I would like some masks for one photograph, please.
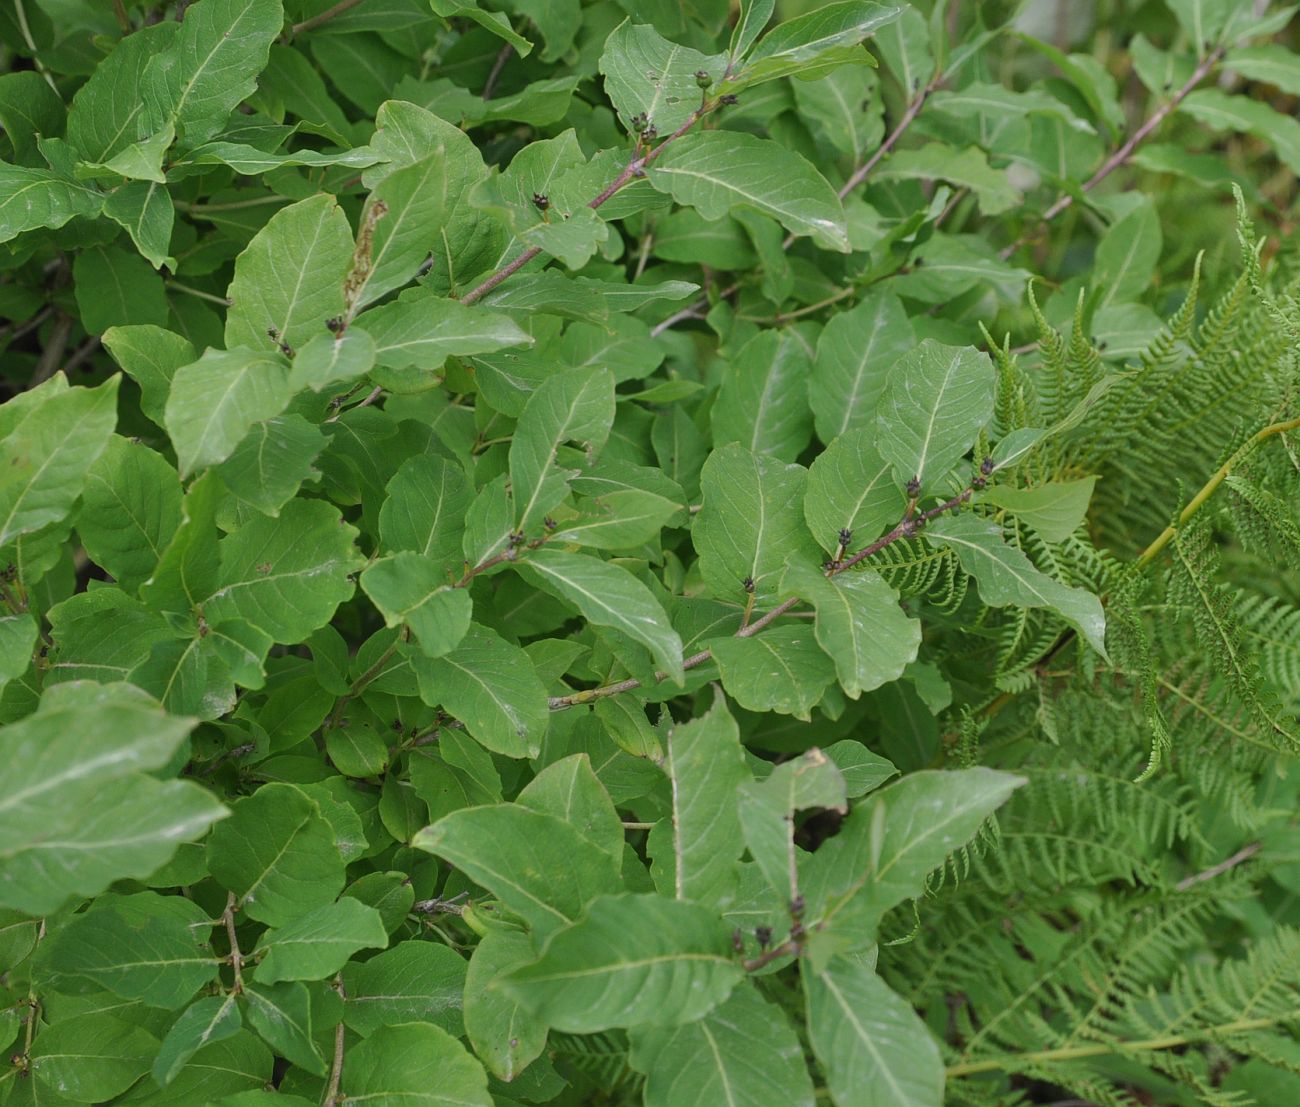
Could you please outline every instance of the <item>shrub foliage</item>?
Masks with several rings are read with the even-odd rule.
[[[0,342],[0,722],[0,1103],[717,1107],[1300,1103],[1300,879],[1295,844],[1300,648],[1297,265],[1289,243],[1300,154],[1292,12],[1247,0],[984,5],[622,0],[196,0],[17,0],[0,15]]]

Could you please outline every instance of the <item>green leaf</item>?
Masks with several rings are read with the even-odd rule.
[[[1078,631],[1087,643],[1104,658],[1106,622],[1102,607],[1096,596],[1082,588],[1067,586],[1036,569],[1024,553],[1004,541],[1001,527],[975,515],[966,514],[937,520],[926,531],[928,539],[953,549],[964,570],[975,578],[982,601],[993,606],[1014,606],[1051,609]]]
[[[1014,208],[1021,200],[1021,196],[1011,184],[1005,169],[996,169],[990,166],[986,155],[974,145],[962,150],[937,142],[932,142],[919,147],[895,152],[877,168],[873,175],[877,180],[943,180],[959,187],[969,188],[977,197],[981,211],[986,215],[996,215]]]
[[[573,482],[574,489],[591,489],[594,495],[584,497],[575,504],[576,518],[559,520],[552,540],[598,549],[626,550],[654,540],[668,523],[682,512],[684,498],[679,488],[671,485],[671,496],[660,490],[617,486],[615,481],[604,482],[597,478],[582,477]],[[643,470],[645,481],[650,482],[660,475],[657,470]]]
[[[32,655],[38,635],[38,625],[30,613],[0,616],[0,690],[8,681],[23,675],[32,664]]]
[[[738,207],[753,209],[774,218],[796,236],[809,236],[822,248],[847,253],[849,246],[845,216],[838,196],[812,164],[780,143],[738,132],[713,131],[686,136],[666,148],[645,171],[654,188],[670,194],[676,202],[695,208],[705,220],[719,219]]]
[[[312,1037],[310,993],[305,985],[299,982],[274,984],[255,981],[244,991],[248,1023],[276,1053],[307,1072],[323,1077],[327,1071],[324,1056]]]
[[[939,1107],[944,1101],[944,1066],[937,1043],[910,1003],[895,993],[870,969],[844,958],[835,959],[823,971],[802,973],[807,1006],[808,1034],[814,1051],[825,1070],[833,1101],[840,1107]]]
[[[14,907],[36,915],[52,912],[71,895],[95,895],[120,878],[145,878],[170,858],[180,842],[194,839],[226,812],[210,793],[189,782],[160,782],[142,774],[168,765],[194,721],[166,716],[149,697],[128,685],[73,682],[46,691],[36,712],[0,731],[0,750],[8,769],[0,786],[0,859],[7,877],[0,885],[0,907]]]
[[[877,446],[882,457],[892,465],[900,485],[917,477],[923,491],[931,491],[975,442],[978,432],[992,419],[996,376],[987,355],[970,347],[948,347],[928,339],[896,363],[889,373],[877,421]]]
[[[796,506],[803,501],[807,474],[802,468],[752,453],[736,443],[714,450],[704,465],[701,480],[703,504],[693,523],[693,536],[703,577],[715,598],[742,603],[748,590],[745,581],[751,581],[754,595],[759,602],[778,598],[779,579],[788,558],[802,555],[810,561],[818,556]]]
[[[281,643],[299,643],[330,620],[339,604],[350,597],[355,589],[348,576],[363,564],[354,546],[355,529],[343,522],[336,508],[324,501],[295,499],[286,504],[278,518],[257,517],[218,544],[221,568],[216,589],[202,604],[207,621],[214,626],[228,619],[242,619]]]
[[[176,1009],[186,1005],[198,990],[215,978],[220,964],[209,946],[210,923],[204,910],[188,900],[146,892],[128,896],[106,896],[59,931],[47,952],[49,966],[58,974],[59,987],[66,992],[84,992],[99,987],[130,1000],[139,1000],[149,1006]]]
[[[670,623],[660,603],[645,585],[622,566],[590,556],[543,548],[532,552],[514,565],[520,575],[577,607],[587,621],[595,625],[613,627],[649,649],[656,662],[679,685],[683,680],[681,639]]]
[[[348,1052],[342,1083],[342,1107],[492,1107],[493,1099],[488,1093],[486,1076],[480,1064],[448,1032],[427,1023],[382,1027]]]
[[[501,980],[501,986],[551,1027],[573,1033],[593,1033],[615,1027],[670,1025],[696,1020],[725,1000],[744,974],[731,955],[729,930],[713,911],[695,904],[653,895],[604,895],[594,901],[579,921],[552,934],[537,961],[514,970]]]
[[[353,325],[342,335],[319,333],[297,349],[290,376],[290,389],[296,393],[307,387],[317,394],[336,385],[347,383],[369,373],[375,364],[375,342],[367,332]]]
[[[794,331],[763,330],[741,348],[727,366],[711,414],[715,447],[737,442],[753,453],[770,455],[785,461],[794,461],[808,445],[813,430],[806,383],[809,379],[810,359],[806,345]]]
[[[263,514],[275,517],[303,483],[319,475],[312,464],[328,443],[318,427],[298,415],[287,414],[275,417],[254,425],[227,459],[214,469],[217,476],[234,497]]]
[[[107,446],[116,422],[116,408],[119,378],[115,376],[96,389],[68,388],[59,377],[31,393],[32,403],[14,411],[12,420],[0,424],[0,541],[1,549],[18,537],[65,518],[83,489],[87,472]]]
[[[112,328],[105,332],[102,339],[104,345],[126,374],[136,382],[142,392],[140,407],[144,414],[159,426],[164,426],[164,410],[174,374],[181,367],[192,363],[197,355],[192,345],[180,335],[152,325],[136,325]]]
[[[1093,282],[1101,294],[1097,304],[1097,309],[1138,299],[1151,286],[1162,245],[1162,238],[1153,203],[1144,202],[1135,205],[1133,209],[1113,224],[1098,242]]]
[[[721,672],[723,687],[745,710],[792,715],[806,722],[810,720],[812,709],[835,678],[835,664],[820,647],[807,625],[773,627],[753,637],[730,637],[711,640],[708,645]]]
[[[957,771],[925,771],[912,773],[854,806],[837,835],[812,855],[801,880],[809,906],[809,918],[838,933],[849,935],[857,945],[872,936],[883,914],[898,903],[922,895],[927,875],[943,863],[951,852],[971,839],[994,810],[1025,782],[1023,778],[981,767]]]
[[[152,1065],[152,1076],[160,1086],[166,1087],[199,1050],[210,1043],[219,1042],[237,1033],[242,1028],[242,1020],[235,996],[231,994],[223,996],[207,996],[194,1001],[171,1026],[163,1040]]]
[[[603,368],[577,368],[557,373],[542,384],[529,399],[521,415],[509,451],[510,478],[515,505],[517,530],[524,532],[539,525],[548,512],[562,500],[572,472],[555,467],[558,448],[566,442],[577,442],[591,457],[603,446],[613,422],[615,409],[613,373]]]
[[[407,1023],[431,1023],[457,1036],[461,1031],[461,1001],[466,982],[467,965],[464,959],[446,946],[431,941],[406,941],[362,963],[351,962],[344,967],[342,977],[345,991],[344,1022],[364,1038],[388,1026]]]
[[[1264,45],[1242,47],[1229,51],[1224,60],[1224,67],[1250,80],[1274,86],[1288,95],[1300,95],[1300,60],[1293,51],[1280,44],[1272,43]]]
[[[439,156],[446,176],[442,183],[446,205],[437,224],[438,232],[431,243],[431,267],[423,286],[439,293],[463,293],[462,282],[497,262],[503,233],[489,215],[475,210],[469,201],[474,187],[489,175],[477,145],[458,126],[415,104],[391,100],[381,106],[375,118],[378,130],[370,143],[376,152],[391,159],[389,168],[394,169],[420,161],[433,153]],[[502,14],[467,9],[466,16],[475,18],[472,12],[510,27]],[[515,43],[521,57],[528,53],[529,46],[521,40]],[[368,185],[379,175],[375,169],[364,176]],[[566,95],[562,111],[568,108]]]
[[[330,824],[322,816],[318,805],[296,786],[272,782],[233,804],[231,815],[207,839],[207,864],[213,879],[239,897],[241,907],[251,917],[272,926],[285,926],[310,910],[333,902],[344,885],[344,865]]]
[[[710,56],[666,40],[651,26],[624,21],[608,36],[598,66],[605,79],[605,91],[619,115],[624,128],[631,131],[634,117],[640,116],[656,127],[660,135],[666,136],[684,124],[701,105],[703,94],[694,74],[703,71],[713,83],[720,79],[726,67],[726,60],[718,55]]]
[[[40,228],[59,228],[78,216],[95,214],[103,202],[102,194],[91,188],[64,178],[46,169],[33,169],[0,163],[0,243],[7,242],[26,232]]]
[[[454,201],[468,178],[481,174],[481,157],[469,146],[440,140],[425,152],[425,157],[388,174],[373,190],[362,223],[375,219],[369,268],[363,266],[349,278],[349,302],[360,308],[412,280],[428,255],[439,244],[440,229],[454,209]]]
[[[499,899],[502,905],[522,918],[539,938],[572,922],[595,897],[617,891],[621,884],[614,860],[569,823],[556,816],[513,804],[472,807],[453,812],[417,834],[411,845],[444,858]]]
[[[255,91],[257,74],[266,66],[270,46],[283,29],[284,15],[280,0],[200,0],[187,9],[184,20],[168,46],[151,60],[134,95],[143,95],[154,128],[172,123],[183,144],[191,147],[221,131],[230,113]]]
[[[766,779],[760,782],[744,782],[738,788],[738,813],[745,843],[754,862],[759,866],[768,882],[784,902],[792,902],[798,894],[797,851],[794,842],[794,816],[798,811],[814,808],[832,809],[844,814],[846,810],[846,784],[835,763],[820,750],[811,749],[797,759],[778,765]]]
[[[494,1076],[505,1082],[512,1082],[543,1052],[547,1038],[547,1026],[523,1009],[516,1000],[494,984],[513,970],[534,960],[536,956],[532,941],[520,932],[494,928],[484,935],[474,950],[464,982],[464,1017],[466,1034],[476,1053]]]
[[[351,898],[343,898],[310,911],[277,928],[265,932],[253,952],[264,954],[256,973],[259,982],[265,984],[283,981],[324,979],[339,969],[360,949],[384,949],[389,941],[378,911]]]
[[[646,1074],[645,1107],[714,1107],[720,1103],[734,1107],[766,1107],[777,1102],[785,1107],[812,1107],[816,1099],[799,1040],[781,1008],[763,999],[753,987],[742,985],[722,1004],[701,1019],[668,1029],[644,1027],[633,1030],[630,1064]]]
[[[155,568],[163,548],[180,524],[182,493],[176,472],[160,454],[141,444],[112,435],[104,451],[87,473],[77,527],[88,554],[126,589],[135,590]]]
[[[891,468],[877,450],[877,435],[873,427],[858,427],[839,436],[815,458],[809,470],[804,505],[805,520],[823,550],[833,555],[840,552],[842,529],[851,532],[846,552],[862,548],[888,528],[902,519],[906,508],[906,497],[896,482]]]
[[[772,16],[774,8],[774,0],[746,0],[740,7],[740,16],[733,28],[728,51],[730,59],[734,60],[743,57],[764,29]]]
[[[535,756],[550,719],[546,691],[524,652],[486,627],[473,623],[455,650],[437,658],[423,661],[417,668],[422,698],[432,705],[439,705],[464,724],[470,735],[487,748],[510,757]]]
[[[448,299],[418,292],[364,313],[363,324],[376,343],[376,364],[390,370],[412,370],[428,376],[441,369],[447,357],[488,353],[505,348],[532,344],[533,338],[508,316]]]
[[[707,714],[668,731],[667,752],[663,767],[672,785],[670,817],[658,823],[648,844],[656,883],[664,895],[708,905],[722,906],[734,896],[736,866],[743,848],[736,804],[736,788],[750,777],[740,745],[739,728],[719,696]]]
[[[168,310],[163,280],[141,257],[116,245],[88,249],[78,255],[73,267],[76,302],[83,324],[92,331],[101,332],[115,325],[160,325],[167,322]]]
[[[1032,488],[1021,489],[1008,486],[995,486],[980,495],[977,502],[985,501],[1006,509],[1028,524],[1043,538],[1051,542],[1061,542],[1073,534],[1084,521],[1097,478],[1094,476],[1072,481],[1049,482]]]
[[[1072,130],[1083,133],[1094,133],[1092,126],[1074,114],[1062,101],[1045,91],[1039,90],[1016,91],[1000,85],[976,81],[955,90],[946,89],[935,92],[930,101],[931,109],[959,120],[981,119],[994,123],[1005,123],[1036,114],[1051,116],[1060,119]]]
[[[352,263],[353,237],[348,220],[334,197],[322,193],[276,211],[235,261],[234,276],[227,293],[231,306],[226,316],[225,341],[227,348],[241,347],[269,353],[282,343],[295,350],[317,336],[329,337],[324,325],[328,319],[344,314],[344,283]]]
[[[844,782],[847,797],[855,798],[875,789],[897,774],[898,770],[889,760],[874,753],[857,741],[846,739],[829,745],[823,752],[837,767]]]
[[[838,54],[848,61],[858,53],[862,55],[858,60],[865,64],[869,60],[864,53],[845,50],[862,42],[880,28],[896,20],[904,9],[858,0],[845,0],[839,3],[831,3],[779,24],[765,35],[750,53],[738,75],[727,87],[738,89],[792,74],[803,76],[827,64],[826,57]]]
[[[158,1040],[141,1028],[109,1014],[97,1012],[72,1018],[46,1028],[38,1035],[30,1053],[30,1075],[46,1087],[75,1102],[98,1103],[116,1097],[149,1070],[151,1060],[159,1046]]]
[[[104,201],[103,213],[127,231],[138,250],[156,270],[173,260],[168,256],[175,218],[175,210],[171,197],[165,187],[155,182],[133,181],[120,185]]]
[[[1186,112],[1199,122],[1217,131],[1240,132],[1251,134],[1270,144],[1281,161],[1293,172],[1300,172],[1300,122],[1271,108],[1265,103],[1240,95],[1231,95],[1216,89],[1200,89],[1187,96],[1179,106],[1179,110]]]
[[[192,475],[195,470],[220,463],[232,455],[254,424],[279,415],[290,401],[289,366],[278,353],[239,347],[226,351],[208,350],[196,361],[175,371],[164,413],[165,425],[176,447],[182,477]]]
[[[468,592],[450,586],[433,561],[411,551],[404,551],[372,563],[359,578],[362,588],[384,616],[389,627],[410,624],[422,651],[431,658],[441,657],[457,647],[469,629],[473,605]]]
[[[852,699],[900,678],[906,666],[916,659],[922,638],[921,621],[908,616],[901,607],[898,594],[876,571],[854,569],[829,578],[805,562],[791,562],[783,579],[784,587],[813,605],[816,613],[815,639],[831,659],[843,691]]]
[[[832,317],[819,336],[808,389],[818,437],[828,445],[848,431],[874,427],[877,410],[892,365],[916,345],[913,329],[900,300],[889,293],[878,292],[865,295],[856,307]]]
[[[76,92],[68,115],[67,140],[84,161],[104,164],[141,139],[161,128],[153,126],[142,91],[144,74],[151,59],[166,52],[180,31],[180,23],[168,20],[139,28],[119,40],[108,55],[95,66],[88,79]]]
[[[410,458],[402,464],[386,486],[387,496],[379,514],[379,531],[383,548],[389,551],[409,550],[424,556],[444,571],[460,565],[466,513],[472,498],[471,489],[462,470],[439,457],[424,455]]]
[[[594,772],[588,755],[580,753],[553,762],[537,774],[519,794],[516,802],[531,809],[556,816],[578,829],[586,839],[608,854],[617,864],[621,864],[624,853],[624,828],[607,791]]]

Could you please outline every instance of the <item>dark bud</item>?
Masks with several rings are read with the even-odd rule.
[[[912,533],[915,533],[923,529],[927,522],[927,519],[925,515],[917,515],[912,521]]]
[[[345,329],[345,324],[342,316],[334,316],[327,320],[325,325],[328,331],[337,336],[342,334]]]
[[[543,525],[546,530],[551,531],[555,530],[558,526],[558,524],[552,517],[546,516],[543,521]]]
[[[725,106],[732,106],[738,104],[738,95],[728,93],[722,96],[719,101],[720,105]]]
[[[747,577],[742,581],[742,586],[747,594],[751,594],[755,591],[755,583],[752,577]]]
[[[791,917],[797,920],[802,918],[806,908],[806,903],[803,895],[796,895],[791,901],[789,907]]]
[[[650,122],[646,126],[643,132],[643,138],[647,141],[651,141],[657,137],[658,133],[657,128],[654,123]]]
[[[760,926],[755,929],[755,937],[761,948],[766,949],[771,943],[773,936],[773,932],[771,928],[766,926]]]
[[[971,486],[976,490],[983,490],[988,484],[987,478],[981,475],[972,479]]]
[[[913,264],[913,269],[920,269],[924,264],[924,257],[918,257],[914,259]]]
[[[919,477],[914,477],[906,483],[906,492],[909,497],[913,499],[917,498],[921,490],[921,483]]]
[[[851,544],[852,538],[852,531],[847,528],[842,528],[838,533],[838,542],[841,547],[846,548]]]
[[[986,457],[981,461],[980,470],[981,475],[986,477],[992,474],[995,467],[995,461],[990,457]]]
[[[738,927],[732,931],[732,944],[734,951],[738,954],[744,954],[744,940],[742,932]]]
[[[508,544],[511,549],[516,548],[524,543],[526,537],[520,532],[513,532],[508,537]]]
[[[712,78],[705,70],[697,70],[694,75],[697,86],[703,89],[707,89],[712,83]]]
[[[539,210],[544,212],[548,210],[550,206],[549,197],[544,194],[534,193],[532,197],[532,202]]]

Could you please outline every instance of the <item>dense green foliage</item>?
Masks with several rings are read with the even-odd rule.
[[[1290,245],[1300,164],[1294,12],[1246,0],[977,4],[696,0],[195,0],[17,0],[0,11],[0,388],[0,1045],[0,1104],[717,1107],[1300,1103],[1300,880],[1295,752],[1300,735],[1300,271]]]

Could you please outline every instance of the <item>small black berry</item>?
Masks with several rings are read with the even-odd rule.
[[[730,106],[738,104],[738,99],[737,95],[728,93],[722,96],[719,101],[720,105],[725,106]]]
[[[914,477],[906,483],[906,492],[909,498],[915,499],[919,495],[921,488],[921,482],[919,477]]]
[[[534,193],[532,197],[532,202],[539,210],[544,212],[548,210],[550,206],[549,197],[544,194]]]

